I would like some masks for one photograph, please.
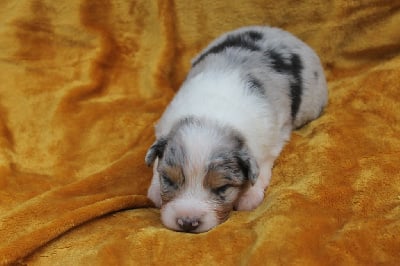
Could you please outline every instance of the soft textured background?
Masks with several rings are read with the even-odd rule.
[[[400,2],[385,0],[347,1],[232,0],[228,1],[208,0],[123,0],[64,1],[42,0],[1,0],[0,8],[0,264],[57,265],[182,265],[230,265],[239,264],[262,265],[400,265],[400,31]],[[197,235],[172,232],[162,227],[158,210],[152,208],[145,196],[152,172],[142,162],[146,150],[153,140],[153,126],[187,73],[190,60],[198,51],[219,34],[237,27],[252,24],[268,24],[289,30],[311,45],[321,57],[329,82],[330,99],[328,108],[320,119],[295,132],[275,166],[272,181],[262,205],[253,212],[235,212],[227,222],[207,233]]]

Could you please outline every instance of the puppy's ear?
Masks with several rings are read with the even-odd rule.
[[[151,166],[156,158],[161,158],[163,155],[167,142],[167,138],[162,137],[154,142],[147,152],[146,156],[145,157],[145,163],[148,165],[146,166]]]
[[[239,163],[245,176],[249,182],[253,185],[254,185],[259,175],[259,168],[255,158],[250,152],[247,147],[243,147],[239,152],[238,155]]]

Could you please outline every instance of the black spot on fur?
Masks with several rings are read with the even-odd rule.
[[[290,87],[291,91],[290,91],[292,102],[291,107],[291,111],[292,119],[294,119],[295,118],[300,106],[301,101],[302,87],[302,81],[301,72],[303,68],[303,66],[300,57],[296,54],[292,54],[291,60],[292,68],[292,74],[294,79],[295,80],[291,82]]]
[[[244,147],[245,143],[245,141],[244,137],[239,134],[233,133],[232,134],[232,138],[234,139],[236,146],[235,144],[236,149],[240,149]]]
[[[252,75],[248,75],[248,88],[252,94],[254,93],[263,96],[265,96],[265,90],[263,86],[262,82],[253,76]]]
[[[217,154],[213,157],[212,162],[209,166],[209,170],[214,169],[218,169],[224,172],[224,177],[229,180],[231,180],[242,183],[242,184],[248,181],[252,184],[254,184],[259,174],[259,168],[254,156],[251,155],[250,152],[245,144],[243,139],[239,137],[236,147],[232,150],[225,151]]]
[[[254,185],[258,177],[259,173],[259,168],[257,163],[253,155],[251,155],[249,150],[247,148],[243,148],[238,152],[238,156],[237,156],[240,167],[241,170],[248,181],[253,185]]]
[[[157,157],[160,158],[162,157],[166,146],[168,141],[167,138],[161,138],[157,140],[153,143],[153,144],[149,149],[146,155],[145,160],[146,164],[149,166],[151,166],[154,161]]]
[[[314,74],[314,78],[317,80],[319,77],[319,75],[317,71],[315,71]]]
[[[301,74],[303,67],[299,54],[292,53],[289,57],[285,58],[278,52],[274,50],[270,50],[263,53],[270,65],[276,72],[285,74],[290,76],[290,85],[291,107],[291,115],[293,120],[294,120],[300,107],[302,91],[303,87]]]
[[[168,166],[173,167],[180,167],[184,165],[186,161],[186,154],[184,149],[172,139],[169,143],[166,149],[165,149],[163,157],[164,161]]]
[[[186,116],[178,121],[174,126],[174,130],[173,131],[180,128],[185,125],[196,125],[200,124],[200,121],[196,118],[192,116]]]
[[[239,48],[252,51],[259,51],[260,47],[256,45],[256,41],[262,39],[262,34],[258,32],[254,31],[249,31],[240,34],[228,35],[225,40],[218,44],[212,47],[206,52],[200,56],[197,60],[193,62],[192,66],[194,66],[211,54],[216,54],[226,50],[230,48]]]
[[[177,152],[175,147],[170,147],[170,148],[166,150],[165,162],[168,166],[173,167],[179,165],[179,161]]]
[[[246,176],[241,167],[242,166],[239,160],[238,151],[224,151],[226,152],[220,153],[213,158],[213,162],[209,166],[209,170],[213,169],[222,172],[225,179],[232,181],[243,183],[246,181]]]
[[[255,31],[247,31],[249,32],[245,32],[244,34],[249,36],[253,41],[258,41],[262,39],[263,37],[262,33]]]

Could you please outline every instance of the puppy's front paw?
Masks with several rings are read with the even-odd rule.
[[[160,208],[162,203],[162,202],[159,185],[153,184],[149,187],[147,195],[147,197],[154,203],[157,208]]]
[[[248,189],[240,198],[236,204],[235,207],[236,210],[242,210],[247,211],[252,210],[259,206],[263,200],[264,196],[264,189],[261,188],[256,186],[253,186]]]

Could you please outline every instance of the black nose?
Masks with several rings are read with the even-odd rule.
[[[200,220],[197,218],[183,217],[179,217],[181,218],[177,218],[176,222],[178,225],[183,231],[188,232],[192,231],[199,227],[200,223]]]

